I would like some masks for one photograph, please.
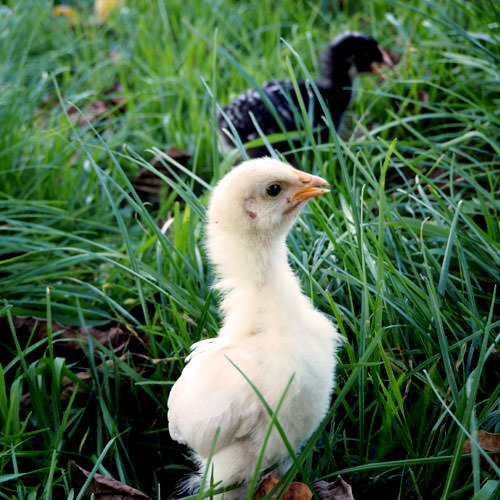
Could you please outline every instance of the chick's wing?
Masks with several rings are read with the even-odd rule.
[[[208,457],[218,428],[220,428],[215,447],[216,452],[252,432],[265,410],[250,385],[229,360],[230,358],[251,380],[254,367],[243,355],[239,356],[237,352],[218,348],[205,350],[192,358],[171,390],[168,402],[169,431],[172,438],[177,441],[186,444],[193,449],[202,457]]]

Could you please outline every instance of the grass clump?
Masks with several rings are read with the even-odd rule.
[[[208,189],[237,159],[219,155],[215,133],[215,110],[250,85],[245,75],[259,83],[272,78],[301,78],[317,74],[316,56],[330,38],[348,28],[368,32],[401,58],[385,84],[369,78],[359,80],[356,97],[347,115],[345,132],[327,145],[305,141],[297,163],[329,179],[332,193],[311,205],[289,238],[290,258],[316,306],[336,321],[347,342],[340,355],[337,388],[329,415],[306,446],[283,483],[291,480],[300,468],[303,482],[342,475],[353,486],[356,499],[373,497],[383,490],[386,498],[496,498],[500,476],[497,464],[474,443],[477,429],[500,434],[500,300],[497,286],[500,282],[500,117],[500,47],[497,3],[484,0],[469,3],[447,0],[437,6],[425,0],[404,3],[375,0],[363,7],[357,2],[295,2],[242,4],[229,1],[184,3],[132,1],[101,25],[86,20],[90,2],[72,2],[82,14],[79,21],[54,16],[52,1],[6,2],[0,8],[0,325],[0,498],[82,498],[85,492],[75,483],[71,461],[131,485],[156,498],[170,498],[176,482],[190,467],[178,445],[169,440],[166,415],[167,392],[182,368],[190,344],[217,332],[219,320],[203,245],[204,208]],[[157,154],[163,161],[161,196],[154,203],[138,196],[130,180],[142,168],[148,168]],[[69,352],[66,328],[107,331],[119,326],[133,338],[120,346],[90,340]],[[191,153],[187,168],[160,154],[172,146]],[[39,319],[21,330],[19,316]],[[471,455],[462,455],[465,438],[472,438]]]

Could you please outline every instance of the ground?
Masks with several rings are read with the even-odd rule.
[[[0,236],[0,498],[84,498],[90,479],[80,469],[108,476],[155,499],[173,497],[176,483],[192,468],[183,449],[169,439],[166,415],[167,394],[193,342],[216,334],[220,320],[204,245],[204,213],[210,186],[241,159],[241,153],[220,154],[216,134],[216,110],[244,90],[270,79],[297,79],[317,76],[317,53],[336,35],[351,28],[370,34],[399,61],[384,81],[369,76],[360,79],[341,134],[321,146],[308,134],[294,160],[298,167],[329,179],[332,193],[312,202],[289,239],[290,261],[315,305],[337,323],[346,343],[340,353],[337,388],[329,414],[282,482],[333,480],[340,474],[352,487],[357,500],[383,492],[387,499],[493,498],[500,478],[495,445],[478,448],[470,437],[500,434],[500,226],[498,214],[500,207],[500,71],[499,4],[486,0],[472,2],[412,0],[403,4],[386,0],[317,2],[147,1],[126,2],[99,19],[90,0],[68,2],[69,9],[45,0],[7,1],[0,5]]]

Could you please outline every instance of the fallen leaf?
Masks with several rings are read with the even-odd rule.
[[[138,490],[132,487],[118,481],[110,477],[95,473],[84,494],[84,498],[94,496],[100,500],[131,500],[142,499],[151,500],[151,498]],[[80,489],[89,476],[90,472],[81,467],[75,461],[70,460],[72,476],[72,487]]]
[[[314,489],[318,496],[320,500],[354,500],[351,486],[343,480],[341,476],[339,475],[334,482],[321,481],[314,483]]]
[[[124,4],[124,0],[95,0],[94,7],[94,11],[98,21],[102,23],[106,21],[109,16],[115,9],[122,8]]]
[[[75,373],[74,375],[79,381],[77,384],[74,380],[67,376],[63,376],[62,383],[60,398],[61,401],[64,402],[69,400],[75,390],[79,390],[87,385],[89,387],[86,383],[92,381],[92,372],[89,370]],[[110,364],[111,360],[107,360],[107,364]],[[99,369],[99,366],[96,368]]]
[[[182,165],[186,165],[188,160],[190,159],[192,155],[189,152],[178,149],[176,146],[172,146],[165,154],[167,155]],[[152,162],[153,166],[157,166],[153,164],[155,162],[161,165],[161,161],[159,157],[155,157]]]
[[[113,350],[117,355],[121,355],[125,350],[137,352],[148,352],[149,336],[140,330],[136,331],[119,322],[105,329],[98,329],[94,327],[76,327],[66,326],[54,321],[51,326],[52,335],[57,334],[57,340],[53,345],[55,355],[71,359],[75,359],[82,356],[82,343],[88,342],[89,338],[93,338],[103,345]],[[26,343],[33,332],[34,339],[39,340],[47,338],[47,321],[41,318],[14,316],[13,321],[15,331],[20,343]],[[9,328],[5,317],[0,322],[0,328]],[[95,356],[96,362],[101,360],[100,353],[96,352]]]
[[[73,8],[67,5],[58,5],[53,8],[53,15],[57,17],[61,16],[66,17],[72,20],[76,20],[78,16],[78,12]]]
[[[476,440],[481,448],[486,451],[495,452],[500,452],[500,434],[492,433],[483,430],[479,430],[476,437]],[[465,442],[462,450],[464,454],[471,453],[472,447],[472,443],[468,437]]]
[[[440,179],[442,184],[449,182],[449,174],[447,170],[441,167],[429,166],[417,165],[417,169],[422,172],[426,175],[431,179]],[[458,174],[454,173],[453,176],[453,182],[464,181]]]
[[[254,500],[265,496],[270,493],[273,488],[279,481],[275,476],[270,475],[264,478],[259,484],[256,490],[254,496]]]
[[[154,198],[159,199],[159,196],[161,188],[164,184],[164,182],[160,177],[150,170],[143,168],[133,177],[131,181],[137,192],[153,196]],[[177,149],[177,147],[173,146],[165,153],[169,156],[182,165],[185,166],[191,157],[191,153]],[[162,160],[158,155],[151,160],[150,164],[159,172],[168,177],[173,177],[169,171],[164,165]],[[175,172],[178,173],[178,169],[172,167]]]
[[[77,383],[71,378],[67,376],[63,376],[62,380],[60,396],[60,401],[64,403],[70,400],[75,390],[81,393],[81,389],[84,388],[87,390],[91,387],[86,384],[87,381],[91,381],[92,377],[92,373],[89,370],[75,373],[74,375],[77,379],[82,381]],[[23,404],[28,407],[31,405],[31,393],[27,392],[21,396],[21,400]],[[108,365],[112,360],[107,360]],[[98,370],[101,365],[97,366]]]
[[[500,452],[500,434],[492,433],[483,430],[479,430],[477,433],[476,440],[481,448],[485,451],[490,452]],[[471,453],[472,449],[472,444],[469,438],[467,438],[464,444],[462,452],[465,454]],[[490,463],[481,455],[480,460],[481,466],[493,473],[493,469]],[[500,465],[500,455],[496,454],[491,456],[491,459],[498,465]]]
[[[117,79],[112,85],[104,89],[100,92],[99,97],[87,105],[83,103],[77,106],[70,104],[66,109],[71,121],[80,127],[85,127],[101,118],[117,113],[125,112],[127,108],[127,100],[124,94],[124,88]],[[53,92],[49,92],[42,96],[41,106],[38,109],[39,111],[36,118],[37,128],[43,128],[50,119],[50,115],[48,112],[55,108],[60,103],[57,94]]]
[[[419,90],[417,91],[418,99],[419,101],[423,103],[428,104],[430,101],[429,93],[426,92],[421,90]]]
[[[300,482],[292,482],[285,492],[283,499],[292,500],[310,500],[313,496],[311,491],[309,487],[305,484]]]
[[[103,90],[102,93],[111,104],[116,107],[116,110],[122,112],[126,111],[126,99],[123,94],[124,94],[124,89],[121,83],[117,80],[110,87]],[[112,53],[110,53],[110,58],[113,58]]]
[[[67,112],[71,119],[76,125],[80,127],[84,127],[88,126],[99,118],[106,114],[111,110],[109,106],[104,100],[98,99],[91,102],[89,106],[84,110],[79,110],[75,105],[71,105],[67,108]]]
[[[312,492],[306,484],[299,482],[292,482],[284,492],[280,496],[280,500],[310,500],[312,497]],[[256,490],[254,495],[254,499],[261,498],[269,494],[279,481],[275,476],[267,476],[261,481]],[[271,497],[273,500],[277,498],[277,492]]]
[[[83,354],[82,347],[91,337],[115,353],[119,359],[126,362],[135,368],[137,372],[143,375],[155,364],[162,361],[152,360],[149,355],[149,336],[141,330],[136,331],[121,323],[117,323],[105,329],[98,329],[94,327],[78,327],[66,326],[54,321],[51,327],[53,339],[53,349],[55,356],[65,358],[67,362],[81,361]],[[12,320],[15,334],[20,345],[24,349],[28,342],[32,345],[48,337],[47,321],[41,318],[13,316]],[[76,378],[63,377],[60,398],[62,402],[69,400],[75,390],[83,393],[89,388],[87,384],[92,378],[90,371],[83,371],[73,374]],[[104,365],[111,366],[116,359],[106,359],[103,363],[101,349],[94,349],[94,358],[98,369]],[[28,358],[39,359],[47,347],[46,342],[36,349],[29,352]],[[10,349],[2,349],[0,353],[0,364],[10,362]],[[0,331],[10,332],[10,328],[7,318],[0,318]],[[22,396],[23,403],[28,407],[31,403],[31,396],[29,392]],[[7,339],[12,337],[8,332]]]

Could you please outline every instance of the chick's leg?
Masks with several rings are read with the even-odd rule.
[[[242,500],[246,499],[248,488],[247,482],[253,475],[256,461],[256,457],[250,453],[247,446],[243,443],[238,442],[217,452],[212,458],[211,462],[203,465],[203,474],[208,466],[206,488],[210,487],[210,484],[214,485],[216,489],[235,486],[235,488],[227,491],[222,494],[213,496],[215,500]]]

